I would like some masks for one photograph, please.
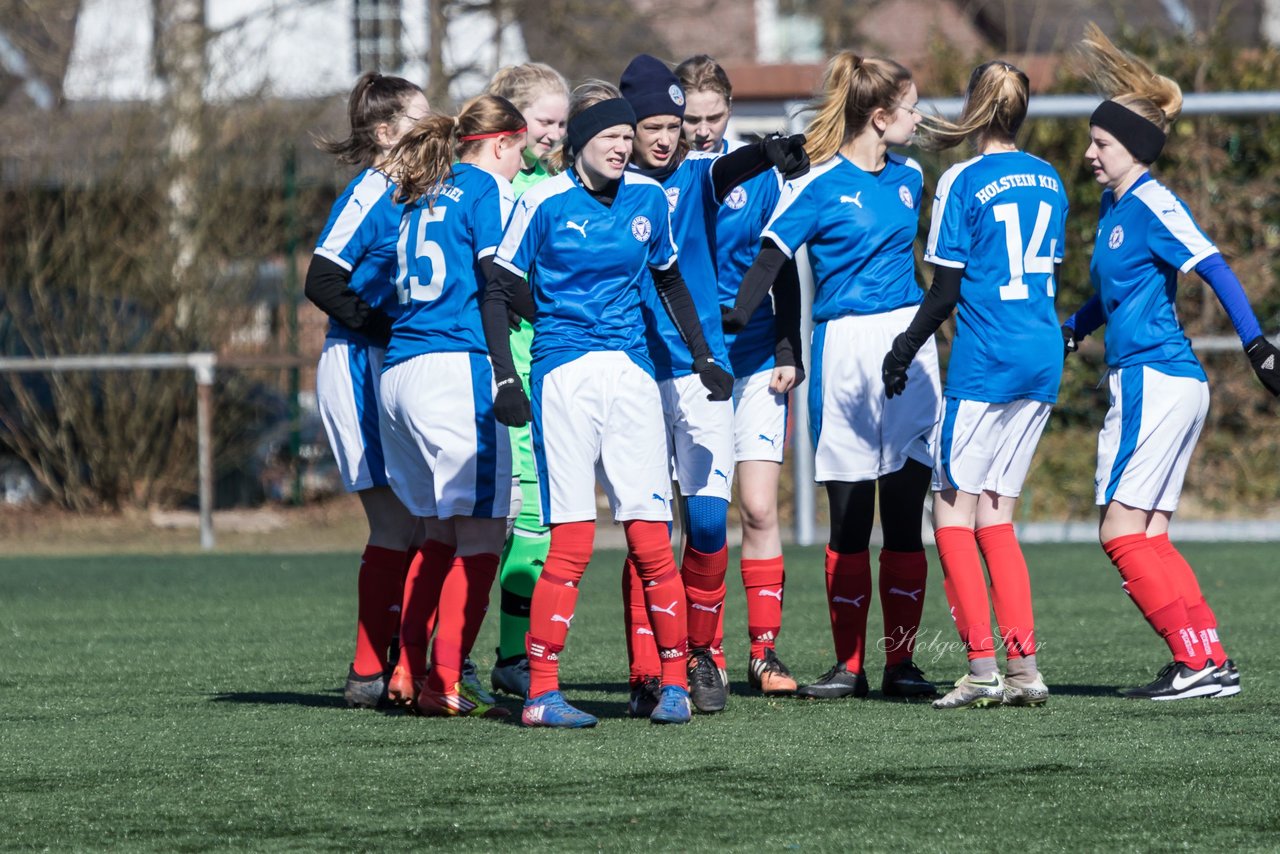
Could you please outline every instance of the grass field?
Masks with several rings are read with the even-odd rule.
[[[734,693],[726,713],[672,729],[627,719],[617,555],[602,551],[589,569],[562,672],[569,697],[605,719],[595,731],[536,731],[491,721],[426,719],[343,708],[340,691],[353,637],[354,555],[275,555],[0,559],[0,848],[182,850],[213,848],[313,850],[932,850],[1267,850],[1280,848],[1280,650],[1275,640],[1275,546],[1189,545],[1183,550],[1198,568],[1244,678],[1244,693],[1229,700],[1138,704],[1115,697],[1115,687],[1148,679],[1166,659],[1160,645],[1121,592],[1114,572],[1096,546],[1030,547],[1042,665],[1054,693],[1048,707],[947,713],[879,700],[810,702],[749,696],[745,687],[742,593],[730,585],[729,636]],[[819,549],[792,549],[781,654],[801,678],[813,679],[831,664]],[[918,660],[932,677],[950,681],[963,670],[934,561]],[[497,631],[491,622],[482,633],[477,656],[487,671]],[[881,657],[873,651],[869,669],[876,688]]]

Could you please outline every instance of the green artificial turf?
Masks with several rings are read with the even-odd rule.
[[[603,719],[590,731],[531,730],[494,721],[428,719],[343,708],[340,690],[353,641],[354,555],[0,559],[0,848],[188,850],[211,848],[317,850],[931,850],[1262,850],[1280,847],[1280,728],[1274,545],[1205,545],[1185,547],[1222,622],[1224,641],[1244,672],[1244,693],[1233,699],[1142,704],[1117,698],[1115,687],[1150,679],[1167,656],[1122,592],[1114,571],[1096,546],[1029,546],[1043,669],[1053,694],[1047,708],[944,712],[877,699],[812,702],[751,696],[745,686],[745,635],[741,585],[731,582],[727,632],[734,691],[726,713],[667,728],[627,719],[618,553],[601,552],[588,572],[561,671],[567,696]],[[832,663],[819,549],[791,549],[781,656],[802,680],[815,678]],[[930,676],[948,683],[964,671],[933,554],[919,661]],[[496,637],[496,598],[475,655],[486,674]],[[882,660],[873,643],[868,672],[876,689]]]

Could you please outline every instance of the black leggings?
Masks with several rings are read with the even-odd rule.
[[[902,469],[881,477],[878,481],[847,482],[829,481],[825,483],[829,501],[831,531],[829,544],[832,551],[842,554],[857,553],[868,549],[875,515],[876,487],[879,485],[880,517],[885,549],[902,552],[919,551],[924,548],[921,535],[924,502],[931,482],[931,468],[917,461],[909,459]]]

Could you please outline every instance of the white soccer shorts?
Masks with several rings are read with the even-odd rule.
[[[383,373],[381,390],[383,403],[382,435],[390,486],[413,515],[446,519],[457,516],[484,518],[507,518],[513,486],[509,430],[493,416],[494,381],[487,356],[471,353],[427,353],[396,365]]]
[[[538,469],[543,524],[595,520],[596,514],[594,483],[601,482],[616,520],[671,521],[669,453],[659,391],[654,379],[622,351],[590,352],[553,370],[533,385],[533,446]]]
[[[1110,370],[1108,378],[1111,405],[1099,436],[1095,488],[1097,505],[1105,505],[1114,500],[1133,508],[1171,512],[1176,510],[1187,468],[1205,421],[1209,404],[1208,384],[1197,378],[1171,376],[1145,366]]]
[[[696,374],[658,381],[669,445],[672,451],[671,467],[683,497],[704,496],[715,497],[730,501],[734,464],[734,410],[732,401],[707,401],[708,391]]]
[[[761,460],[781,463],[783,459],[788,411],[788,394],[776,394],[770,388],[773,372],[771,368],[735,380],[733,392],[734,414],[734,448],[736,461]]]
[[[933,480],[933,491],[953,489],[976,495],[986,492],[1012,498],[1020,496],[1035,450],[1053,407],[1046,402],[1022,399],[1001,404],[947,397],[935,458]]]
[[[379,386],[384,349],[327,337],[317,368],[316,389],[318,409],[346,491],[357,492],[377,486],[387,486],[388,481],[380,437],[380,417]]]
[[[873,480],[901,469],[909,458],[933,467],[932,442],[940,416],[942,399],[936,346],[932,338],[921,348],[910,368],[905,393],[886,400],[882,376],[882,362],[895,337],[904,331],[914,316],[915,306],[864,316],[845,316],[818,325],[813,334],[814,375],[809,380],[810,417],[815,449],[815,481],[859,482]]]

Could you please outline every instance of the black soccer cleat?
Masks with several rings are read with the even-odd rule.
[[[1216,696],[1223,688],[1215,677],[1216,666],[1211,659],[1203,668],[1196,670],[1181,662],[1171,662],[1160,670],[1155,680],[1145,685],[1120,690],[1123,696],[1130,699],[1164,701]]]
[[[714,713],[722,711],[725,707],[727,699],[724,685],[720,677],[719,670],[709,649],[705,648],[696,648],[689,651],[688,666],[689,696],[695,709],[701,713]]]
[[[1223,698],[1233,696],[1240,693],[1241,689],[1240,672],[1234,662],[1228,658],[1222,665],[1215,670],[1213,675],[1220,688],[1219,692],[1209,696],[1216,698]]]
[[[844,663],[838,663],[815,682],[797,689],[795,695],[799,697],[817,699],[843,698],[850,696],[863,699],[869,695],[869,685],[863,673],[849,671]]]
[[[938,693],[935,684],[929,681],[911,659],[906,659],[891,667],[885,667],[881,688],[884,697],[908,699],[934,699]]]
[[[658,705],[661,688],[660,678],[650,676],[632,685],[628,706],[628,713],[631,718],[648,718]]]
[[[378,674],[371,676],[360,676],[350,666],[344,688],[343,695],[346,705],[351,708],[377,708],[387,703],[387,680],[383,674]]]

